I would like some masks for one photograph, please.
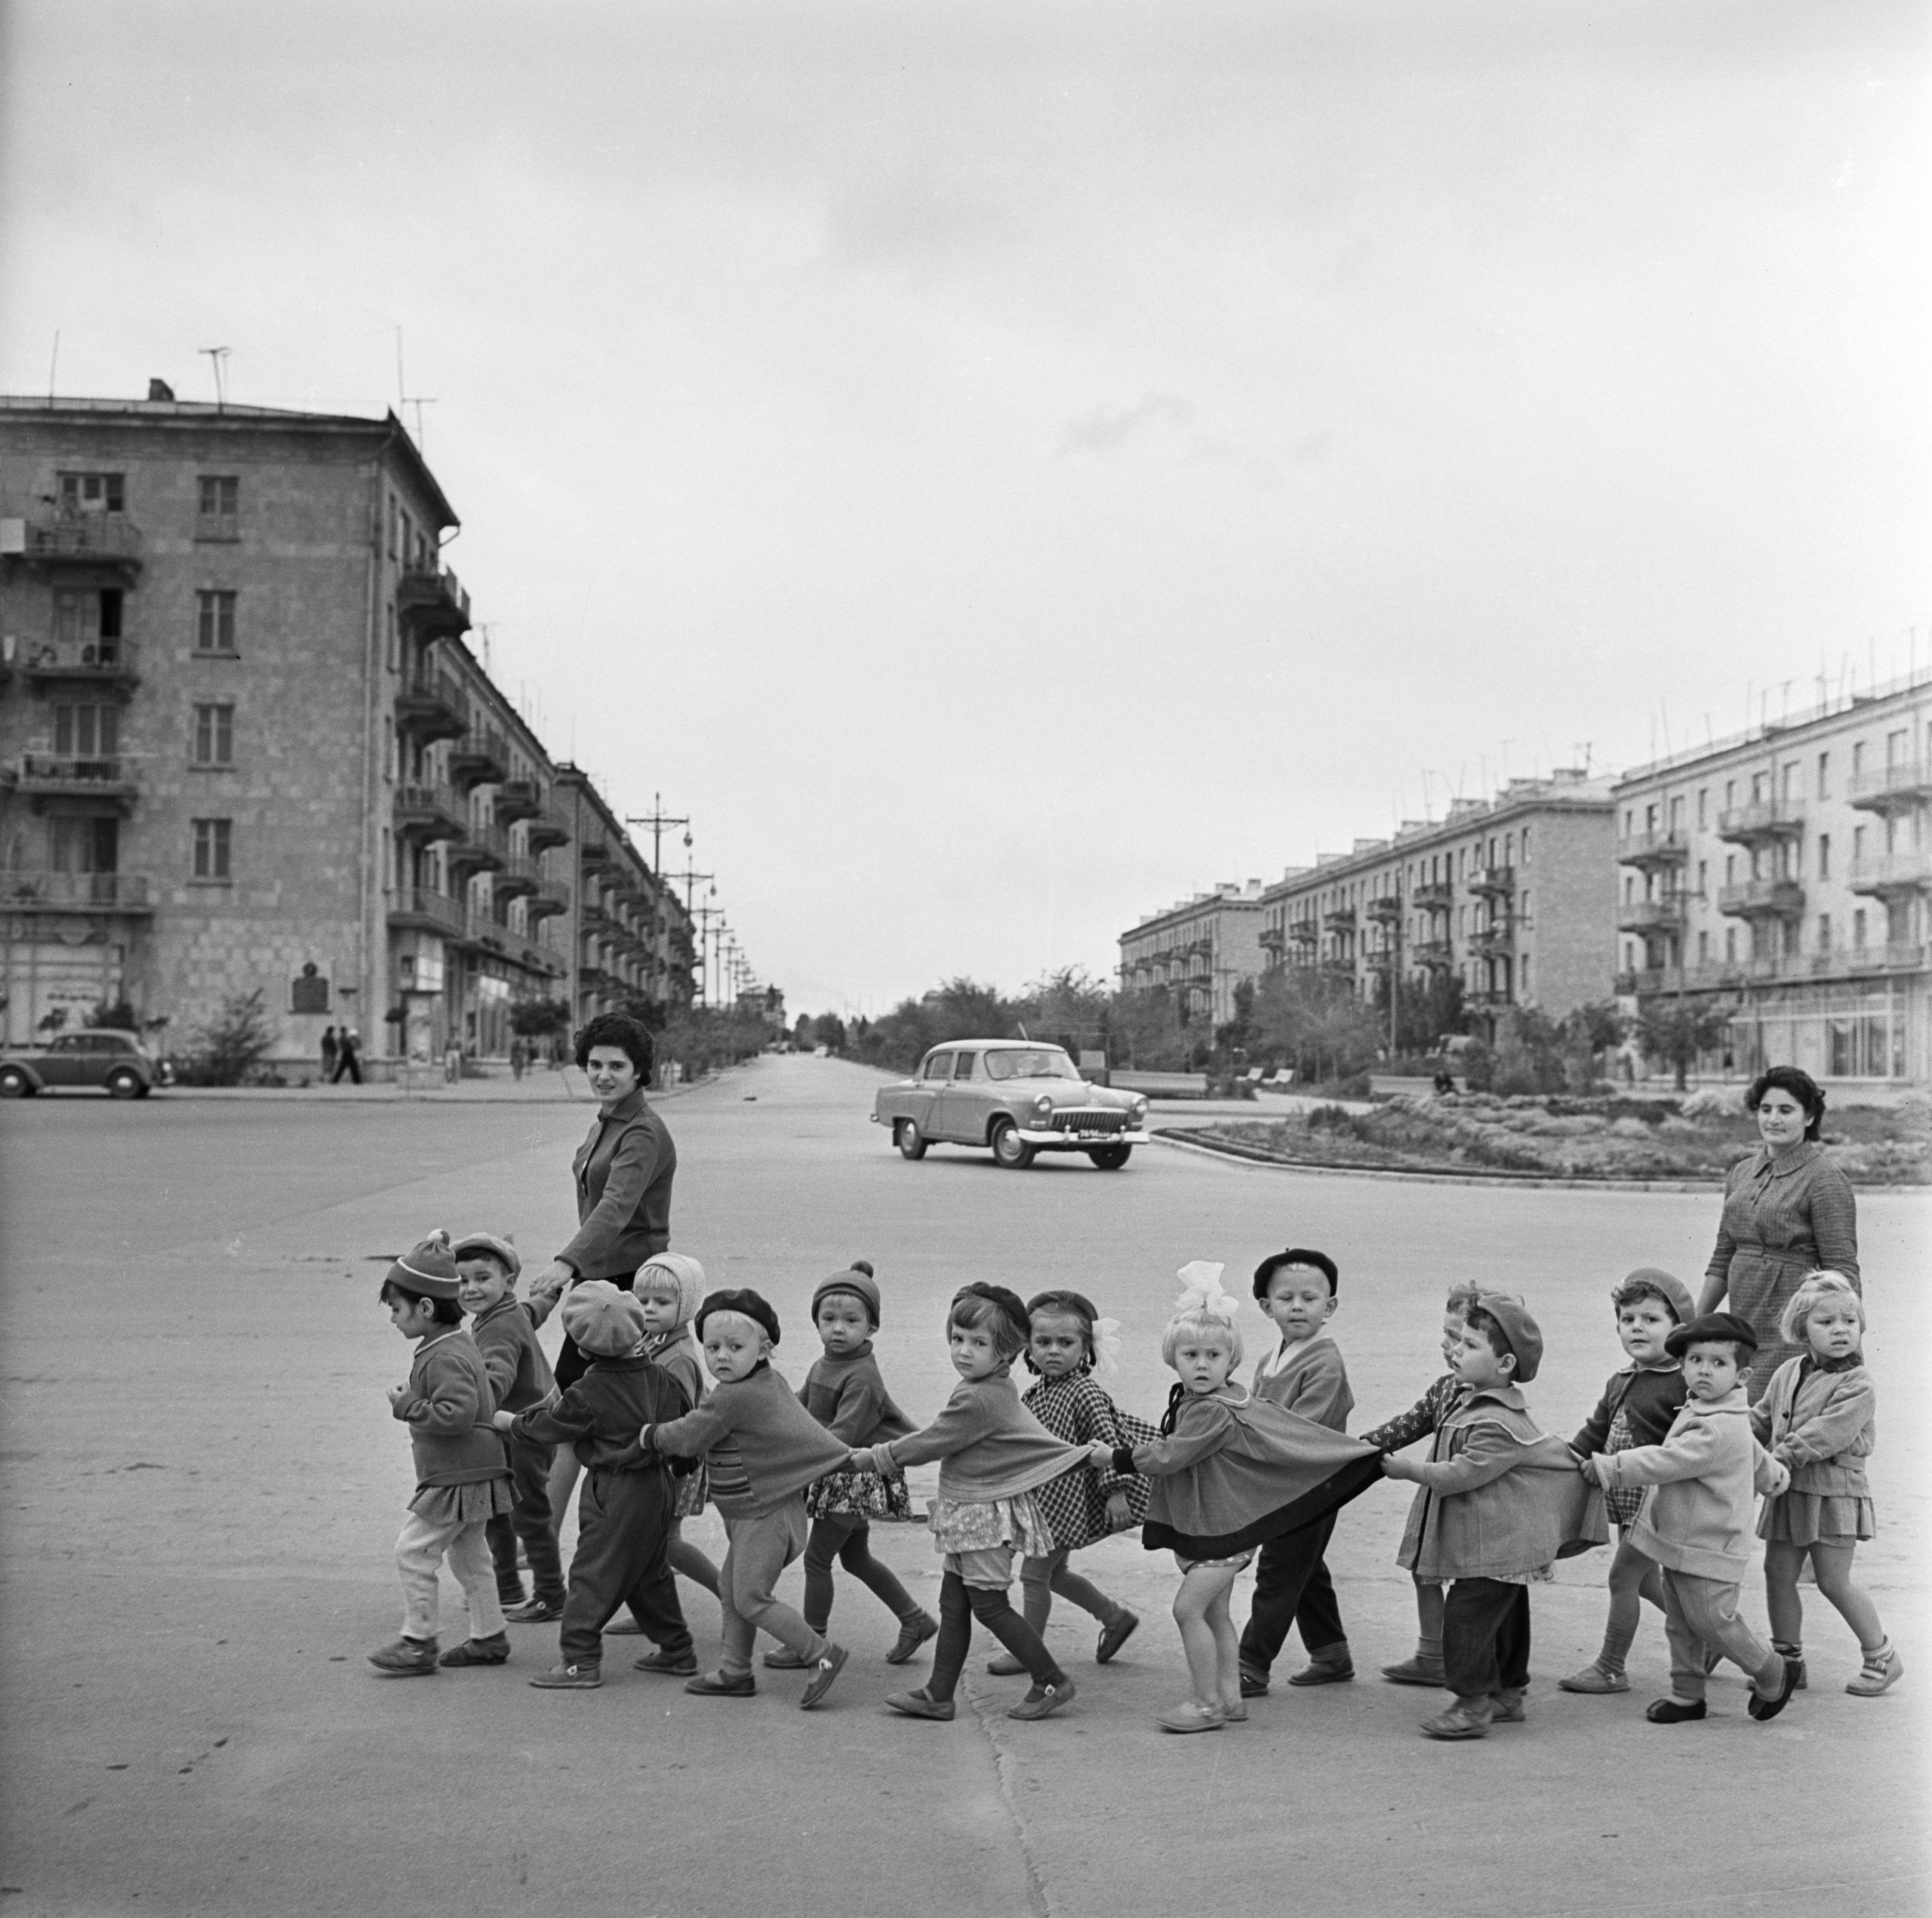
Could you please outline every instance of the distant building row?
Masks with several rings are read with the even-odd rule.
[[[158,381],[146,402],[0,399],[0,987],[8,1044],[122,1001],[177,1045],[236,993],[262,987],[282,1063],[312,1058],[325,1026],[358,1027],[366,1059],[507,1051],[511,1008],[531,998],[561,999],[577,1019],[629,997],[688,1003],[698,958],[687,905],[630,845],[622,821],[580,770],[553,759],[468,648],[469,600],[438,554],[457,516],[399,422],[176,402]]]
[[[1561,771],[1546,780],[1515,780],[1491,800],[1457,802],[1441,823],[1406,822],[1391,839],[1365,839],[1268,885],[1226,883],[1143,920],[1120,938],[1122,986],[1173,990],[1187,1015],[1222,1024],[1233,1016],[1235,987],[1278,966],[1311,968],[1384,1005],[1392,981],[1418,991],[1438,973],[1461,979],[1466,1006],[1489,1022],[1510,1006],[1537,1007],[1553,1017],[1615,995],[1631,1010],[1663,996],[1721,1007],[1729,1017],[1707,1067],[1742,1076],[1773,1062],[1795,1063],[1822,1079],[1932,1082],[1932,672],[1644,767],[1614,781]]]

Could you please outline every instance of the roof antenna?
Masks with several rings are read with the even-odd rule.
[[[426,444],[422,409],[425,405],[437,403],[435,396],[409,396],[406,393],[404,370],[403,328],[399,324],[395,326],[398,381],[398,407],[399,416],[403,409],[414,405],[417,414],[415,439],[420,453],[426,453]]]
[[[197,349],[198,353],[210,357],[216,389],[217,411],[225,407],[225,361],[231,349],[226,345]]]
[[[49,381],[49,400],[52,401],[55,396],[57,374],[58,355],[60,336],[60,329],[56,329],[54,333]]]

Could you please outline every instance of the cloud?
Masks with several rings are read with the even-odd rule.
[[[1111,455],[1159,429],[1177,429],[1186,425],[1190,416],[1187,404],[1173,395],[1150,392],[1132,405],[1118,411],[1101,407],[1081,418],[1069,420],[1063,426],[1060,452]]]

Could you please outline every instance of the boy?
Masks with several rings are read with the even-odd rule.
[[[460,1304],[472,1316],[471,1334],[481,1352],[494,1395],[493,1410],[520,1413],[543,1403],[554,1387],[551,1368],[535,1336],[535,1314],[514,1297],[521,1260],[513,1245],[489,1233],[475,1233],[459,1239],[451,1248],[458,1273]],[[544,1622],[561,1618],[566,1593],[547,1481],[555,1455],[552,1445],[507,1439],[512,1503],[510,1513],[491,1519],[485,1532],[495,1566],[498,1599],[511,1623]],[[520,1541],[534,1575],[534,1595],[526,1600],[516,1562]]]
[[[438,1667],[501,1664],[510,1651],[493,1583],[485,1527],[490,1517],[509,1509],[509,1481],[502,1446],[490,1427],[494,1398],[480,1352],[462,1326],[457,1274],[445,1235],[437,1233],[392,1264],[379,1292],[397,1332],[417,1343],[408,1384],[388,1393],[393,1417],[409,1426],[417,1484],[395,1550],[406,1600],[401,1637],[369,1657],[384,1676],[429,1675]],[[469,1613],[469,1636],[438,1658],[438,1567],[445,1557],[465,1593]]]
[[[1672,1724],[1704,1719],[1707,1653],[1729,1657],[1752,1677],[1747,1709],[1752,1719],[1766,1722],[1785,1708],[1802,1665],[1764,1646],[1737,1616],[1740,1587],[1750,1561],[1755,1495],[1783,1492],[1789,1473],[1759,1446],[1751,1430],[1747,1388],[1757,1337],[1747,1320],[1730,1313],[1712,1313],[1676,1328],[1665,1341],[1666,1352],[1681,1360],[1687,1398],[1663,1442],[1581,1460],[1580,1468],[1606,1489],[1652,1485],[1629,1535],[1631,1547],[1661,1566],[1667,1634],[1672,1655],[1672,1696],[1652,1702],[1645,1715],[1652,1723]]]
[[[591,1362],[556,1401],[520,1412],[497,1412],[494,1423],[516,1443],[571,1444],[585,1475],[578,1507],[579,1535],[562,1614],[559,1664],[529,1681],[540,1689],[594,1689],[600,1686],[603,1627],[626,1604],[659,1649],[636,1663],[638,1670],[686,1674],[697,1670],[693,1641],[680,1607],[665,1553],[672,1503],[669,1476],[660,1459],[645,1452],[636,1440],[641,1424],[681,1415],[688,1408],[684,1391],[670,1375],[636,1351],[647,1332],[640,1301],[608,1281],[584,1281],[565,1295],[561,1308],[566,1332]]]
[[[1344,1433],[1354,1402],[1342,1356],[1327,1328],[1337,1307],[1338,1267],[1321,1251],[1292,1247],[1264,1260],[1254,1274],[1254,1295],[1281,1334],[1274,1355],[1257,1362],[1252,1388],[1255,1398],[1267,1399],[1337,1433]],[[1291,1685],[1307,1686],[1350,1680],[1355,1676],[1349,1649],[1324,1554],[1336,1520],[1332,1511],[1313,1525],[1268,1540],[1261,1548],[1250,1616],[1240,1641],[1240,1692],[1244,1698],[1266,1695],[1272,1661],[1280,1652],[1291,1623],[1298,1627],[1310,1663],[1288,1679]]]
[[[1536,1376],[1543,1348],[1540,1328],[1525,1306],[1509,1295],[1485,1291],[1466,1313],[1454,1370],[1466,1393],[1441,1421],[1428,1463],[1383,1457],[1384,1473],[1419,1483],[1398,1559],[1417,1578],[1451,1581],[1444,1607],[1443,1646],[1446,1682],[1456,1697],[1451,1707],[1421,1723],[1426,1735],[1448,1741],[1483,1738],[1492,1722],[1522,1721],[1531,1639],[1528,1587],[1559,1555],[1605,1538],[1601,1501],[1580,1497],[1574,1457],[1560,1440],[1545,1437],[1530,1418],[1520,1386]]]

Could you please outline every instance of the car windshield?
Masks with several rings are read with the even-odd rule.
[[[998,1081],[1026,1078],[1078,1079],[1079,1076],[1066,1054],[1058,1048],[1016,1049],[989,1051],[984,1055],[984,1069],[988,1078]]]

